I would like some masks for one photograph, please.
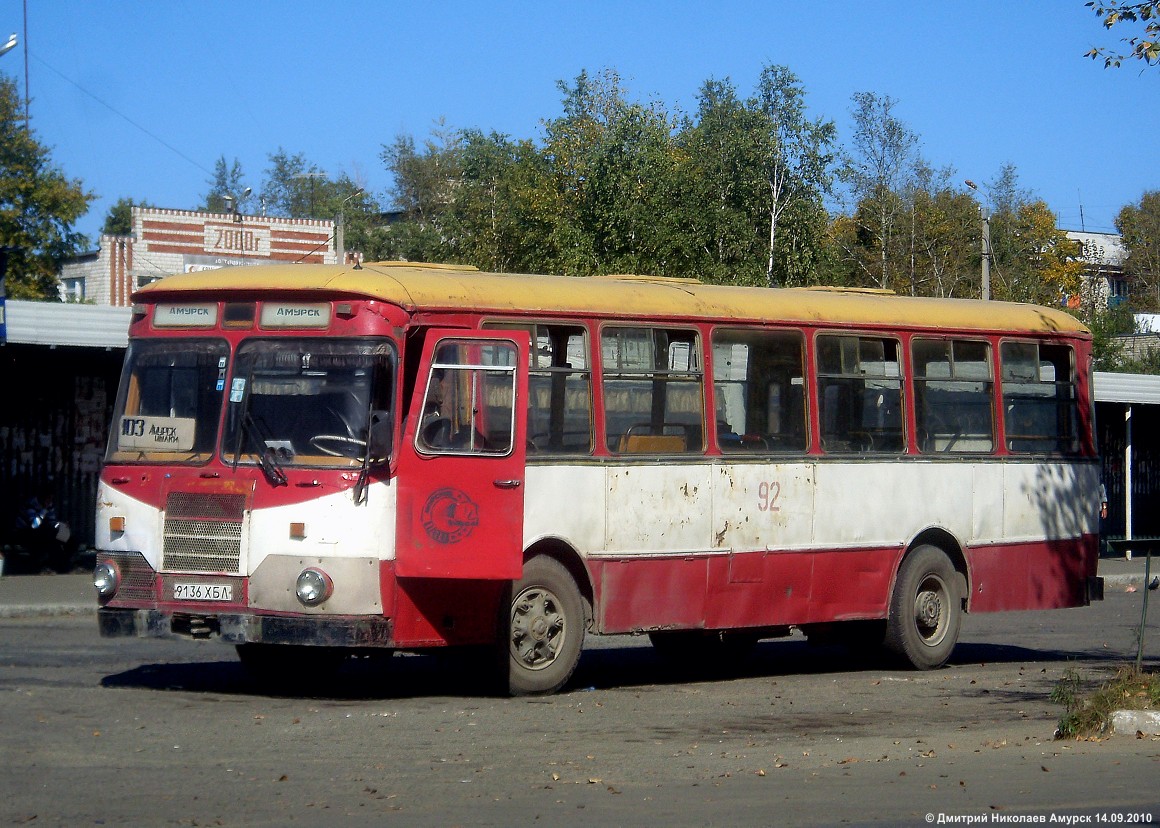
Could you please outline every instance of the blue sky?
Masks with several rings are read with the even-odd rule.
[[[123,196],[183,210],[202,201],[216,158],[239,159],[249,182],[257,191],[270,154],[280,148],[303,155],[332,176],[346,172],[386,202],[391,181],[380,160],[381,148],[402,132],[424,139],[440,117],[451,127],[472,127],[525,139],[542,137],[542,122],[561,113],[557,80],[572,80],[582,70],[616,69],[634,99],[662,101],[670,110],[694,111],[696,93],[706,78],[729,79],[747,96],[766,64],[785,64],[802,79],[812,113],[835,120],[843,142],[850,134],[850,98],[868,90],[897,99],[896,112],[920,138],[923,156],[936,167],[954,166],[957,180],[993,181],[1004,163],[1016,165],[1022,186],[1047,202],[1066,229],[1085,229],[1110,232],[1118,209],[1160,186],[1160,70],[1130,65],[1112,71],[1082,56],[1093,45],[1113,45],[1129,32],[1105,31],[1082,0],[895,0],[662,2],[651,0],[588,0],[584,2],[363,2],[239,1],[27,0],[28,71],[33,129],[61,168],[99,196],[78,227],[94,239],[111,204]],[[0,0],[0,41],[15,30],[24,39],[23,0]],[[0,70],[24,83],[24,43],[0,58]]]

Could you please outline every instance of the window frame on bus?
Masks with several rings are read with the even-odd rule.
[[[611,455],[621,457],[652,456],[704,456],[708,441],[706,414],[704,331],[698,326],[626,320],[602,323],[598,329],[599,348],[593,347],[594,354],[599,354],[599,406],[602,417],[604,448]],[[652,358],[653,367],[637,369],[620,364],[610,371],[604,343],[611,332],[649,332],[648,355]],[[625,383],[626,400],[633,400],[635,389],[626,384],[643,381],[647,377],[649,384],[648,394],[649,410],[622,428],[612,420],[633,420],[631,406],[627,414],[611,416],[610,383]],[[696,399],[696,423],[669,418],[669,406],[671,383],[695,383],[695,393],[687,396]],[[671,366],[674,342],[687,344],[688,367],[678,370]],[[662,348],[658,348],[658,336],[663,333],[681,335],[675,340],[666,339]],[[664,368],[658,366],[661,350],[671,365]],[[623,358],[625,338],[621,337],[617,352]]]
[[[424,382],[422,416],[415,430],[414,449],[421,456],[507,457],[513,453],[518,413],[515,408],[517,395],[519,360],[512,343],[506,340],[477,338],[467,331],[461,336],[442,336],[434,343],[428,372]],[[496,435],[506,433],[486,425],[493,406],[481,405],[490,391],[506,389],[509,396],[501,415],[507,418],[506,441],[492,446]],[[440,354],[443,347],[495,349],[496,354],[505,349],[511,352],[511,363],[486,362],[475,355],[474,361],[448,358]],[[492,388],[488,376],[503,376],[511,381]],[[455,397],[445,397],[447,387],[455,388]]]
[[[899,456],[907,454],[912,426],[908,411],[910,374],[905,344],[907,331],[897,330],[888,331],[837,328],[820,328],[813,331],[810,376],[815,396],[814,421],[818,437],[818,447],[822,455],[836,457]],[[831,387],[841,390],[842,384],[867,377],[877,381],[895,381],[897,385],[897,402],[891,415],[898,418],[897,428],[846,428],[845,436],[829,437],[827,426],[827,391]],[[857,340],[859,344],[856,362],[861,365],[862,341],[892,342],[894,346],[894,361],[882,358],[883,371],[881,375],[861,373],[843,373],[849,352],[839,348],[839,372],[823,371],[824,350],[822,340]],[[879,439],[887,436],[897,442],[886,445]],[[896,365],[896,374],[890,375],[885,365]],[[851,398],[846,415],[854,413],[853,402]],[[838,416],[838,410],[835,414],[835,429]]]
[[[527,332],[531,340],[529,359],[529,377],[526,452],[529,460],[570,456],[591,457],[595,448],[595,369],[592,348],[592,337],[588,325],[576,319],[537,319],[528,320],[495,319],[484,321],[480,327],[484,330],[518,330]],[[567,426],[577,410],[569,407],[570,398],[577,389],[569,387],[577,378],[581,381],[586,402],[586,439],[583,448],[571,446],[565,439],[570,432]],[[569,341],[574,334],[581,337],[580,350],[585,364],[578,367],[569,360],[574,352],[567,343],[562,354],[556,352],[556,336],[563,332]],[[536,378],[548,380],[548,407],[536,406],[541,396]],[[546,432],[533,431],[541,417],[541,412],[546,412],[548,427]],[[544,354],[540,349],[545,338],[549,345],[548,364],[540,364]]]
[[[954,334],[939,335],[924,331],[914,333],[909,337],[908,352],[910,363],[908,374],[913,385],[913,417],[916,451],[926,457],[971,455],[982,456],[994,455],[998,447],[997,400],[998,387],[995,378],[995,348],[993,342],[985,337]],[[936,413],[928,395],[937,383],[948,387],[939,390],[956,395],[971,394],[986,398],[988,430],[978,431],[979,417],[970,417],[970,411],[957,402],[945,407],[950,409],[946,415]],[[935,360],[920,360],[918,348],[943,343],[948,351],[946,376],[932,376],[920,372],[920,364],[927,366],[935,364]],[[983,360],[959,360],[956,356],[956,346],[981,346],[984,351]],[[983,365],[987,368],[985,377],[974,377],[956,370],[960,362],[972,365]],[[972,384],[983,384],[986,390],[973,390],[963,387]],[[941,430],[931,425],[942,425]]]
[[[811,450],[810,366],[807,343],[810,338],[802,328],[734,325],[719,325],[712,328],[706,353],[711,361],[713,403],[716,449],[732,458],[747,454],[781,454],[799,456]],[[796,344],[797,374],[785,373],[785,381],[775,386],[768,383],[762,396],[758,378],[751,376],[749,361],[753,345],[759,341],[765,344],[778,342],[788,346]],[[744,379],[728,376],[733,371],[732,356],[726,361],[722,344],[734,349],[739,345],[748,345]],[[754,418],[764,415],[765,429],[754,428]],[[739,414],[745,422],[741,432],[736,431]],[[782,355],[789,354],[791,347],[779,349]],[[797,388],[796,412],[792,391]],[[733,390],[741,391],[742,399],[737,400]],[[796,419],[797,429],[791,426]]]
[[[1010,456],[1021,457],[1046,456],[1073,457],[1085,455],[1088,450],[1082,431],[1083,414],[1080,395],[1084,384],[1081,380],[1077,352],[1075,344],[1034,337],[1004,336],[998,342],[999,372],[999,400],[1003,432],[1002,443],[1004,451]],[[1029,430],[1038,412],[1026,408],[1023,424],[1014,422],[1021,415],[1019,403],[1027,403],[1040,398],[1055,400],[1049,406],[1055,409],[1056,429],[1052,432],[1045,430]],[[1042,380],[1044,363],[1043,352],[1044,348],[1058,351],[1067,357],[1068,380]],[[1038,358],[1032,372],[1017,376],[1012,373],[1017,361],[1007,355],[1015,347],[1034,347]],[[1067,411],[1069,434],[1061,434],[1059,415]],[[1054,389],[1054,394],[1042,395],[1028,391],[1050,386]],[[1054,360],[1048,360],[1057,373],[1059,366]],[[1061,397],[1059,391],[1071,389],[1065,397]]]

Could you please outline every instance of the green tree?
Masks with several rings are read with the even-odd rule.
[[[120,236],[129,235],[133,232],[132,223],[132,210],[135,205],[133,198],[121,198],[111,207],[106,217],[101,230],[102,235],[116,235]],[[139,206],[148,206],[142,202]]]
[[[873,253],[873,266],[864,254],[856,259],[858,265],[879,288],[891,288],[892,276],[891,262],[903,218],[910,208],[903,194],[912,189],[918,162],[918,136],[893,113],[898,101],[890,97],[864,92],[854,94],[852,153],[847,158],[839,176],[847,185],[857,204],[854,217],[859,229],[862,250]]]
[[[209,181],[210,189],[204,198],[200,208],[208,212],[221,213],[230,211],[227,199],[233,198],[235,202],[233,209],[240,213],[247,213],[253,201],[251,188],[246,185],[244,173],[240,162],[236,157],[230,165],[224,155],[219,157],[215,163],[213,178]]]
[[[1058,305],[1064,295],[1071,295],[1079,290],[1083,272],[1080,245],[1058,229],[1054,214],[1042,199],[1020,204],[1014,213],[1003,212],[993,215],[991,221],[991,238],[993,254],[992,279],[992,292],[995,299],[1051,305]]]
[[[685,198],[687,237],[698,275],[705,280],[762,284],[765,280],[765,267],[761,260],[763,183],[761,179],[762,136],[766,125],[764,117],[741,100],[731,82],[710,79],[701,86],[695,120],[687,119],[677,135],[675,185]]]
[[[681,224],[673,209],[673,124],[661,104],[646,105],[629,101],[617,73],[608,70],[594,77],[583,71],[571,85],[561,81],[556,85],[563,94],[563,115],[547,123],[544,151],[550,160],[560,211],[554,228],[553,243],[560,271],[578,275],[621,272],[681,273],[688,267],[683,252],[684,242],[674,230]]]
[[[816,214],[831,186],[830,168],[835,158],[831,150],[837,132],[832,121],[806,118],[805,91],[798,77],[785,66],[771,65],[765,67],[760,76],[755,104],[767,123],[760,169],[762,179],[767,189],[765,202],[768,215],[768,237],[766,281],[770,287],[776,286],[775,263],[778,257],[778,228],[789,209],[806,207],[806,215]],[[797,276],[812,263],[783,255],[792,247],[782,244],[781,272]]]
[[[1124,347],[1119,337],[1136,332],[1136,326],[1133,314],[1127,304],[1121,304],[1110,308],[1099,303],[1094,303],[1089,306],[1091,310],[1083,320],[1092,332],[1093,339],[1092,350],[1094,369],[1104,371],[1124,371]]]
[[[1117,215],[1115,222],[1127,254],[1123,267],[1125,276],[1131,280],[1133,303],[1142,309],[1155,310],[1160,308],[1160,191],[1149,191],[1144,193],[1138,204],[1125,205]]]
[[[335,236],[332,241],[337,249],[339,243],[338,232],[341,226],[343,251],[358,251],[368,258],[387,258],[382,255],[383,243],[380,237],[380,205],[363,184],[344,172],[333,178],[300,153],[291,154],[281,147],[268,157],[270,164],[264,174],[260,198],[265,215],[335,221]]]
[[[57,297],[57,273],[62,260],[82,250],[88,243],[85,237],[74,230],[74,223],[86,212],[94,195],[84,190],[81,180],[68,178],[52,161],[49,149],[40,143],[25,121],[22,102],[14,80],[0,75],[0,246],[8,249],[6,291],[9,298],[53,299]]]
[[[979,295],[980,290],[978,255],[973,255],[978,248],[980,216],[978,203],[969,194],[951,185],[953,172],[950,168],[937,171],[921,163],[917,172],[916,185],[911,195],[910,240],[907,271],[910,275],[910,291],[912,295],[930,295],[942,297],[963,297]]]
[[[446,242],[455,259],[498,272],[551,270],[556,257],[552,241],[552,228],[558,211],[550,193],[550,180],[545,157],[539,153],[531,141],[516,141],[495,133],[487,135],[475,130],[466,130],[460,135],[458,163],[459,177],[454,199],[441,224]]]
[[[300,153],[291,155],[280,146],[277,151],[268,155],[269,165],[264,174],[261,187],[260,200],[267,215],[291,218],[320,218],[323,214],[319,209],[327,200],[330,181],[326,173]]]
[[[440,122],[420,151],[411,135],[398,135],[390,145],[384,145],[380,157],[393,179],[390,206],[397,219],[375,237],[377,257],[439,262],[449,260],[450,252],[442,227],[447,212],[454,202],[461,171],[462,135]]]
[[[1121,25],[1142,27],[1142,33],[1121,39],[1128,45],[1127,53],[1112,51],[1099,47],[1094,47],[1085,54],[1094,60],[1103,59],[1105,68],[1119,67],[1124,59],[1137,59],[1152,67],[1160,64],[1160,0],[1147,0],[1143,2],[1127,2],[1123,0],[1092,0],[1084,4],[1100,18],[1105,28],[1110,29]]]

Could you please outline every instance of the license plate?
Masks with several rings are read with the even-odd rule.
[[[232,601],[232,585],[226,584],[182,583],[176,583],[173,587],[173,599],[181,601]]]

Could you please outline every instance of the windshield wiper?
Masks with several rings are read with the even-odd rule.
[[[254,444],[259,464],[268,481],[274,486],[283,486],[288,484],[287,477],[277,457],[277,450],[267,444],[267,435],[247,409],[244,415],[243,425],[249,438]]]
[[[256,457],[260,467],[269,483],[274,486],[288,485],[288,480],[277,457],[276,449],[267,445],[267,435],[264,430],[252,416],[247,407],[242,416],[242,430]],[[240,458],[240,450],[234,454],[235,459],[234,463],[235,469]]]

